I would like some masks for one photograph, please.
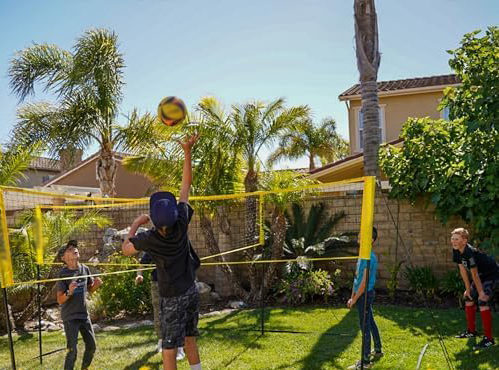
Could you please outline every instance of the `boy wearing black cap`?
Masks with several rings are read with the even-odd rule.
[[[82,369],[87,369],[91,364],[96,348],[95,338],[93,328],[88,313],[86,301],[87,293],[93,293],[102,283],[101,278],[84,277],[91,274],[89,268],[83,264],[79,264],[79,252],[76,240],[71,240],[59,252],[62,259],[65,264],[59,273],[59,278],[64,278],[73,277],[73,279],[66,280],[62,280],[57,283],[57,301],[61,306],[61,313],[66,337],[67,347],[67,351],[65,359],[64,369],[67,370],[73,369],[76,361],[78,334],[80,331],[85,345],[85,350],[82,362]]]
[[[178,205],[174,195],[168,192],[157,192],[150,197],[150,215],[141,215],[132,224],[126,239],[122,246],[122,250],[125,255],[132,255],[144,250],[151,256],[157,267],[158,284],[160,295],[160,328],[161,332],[163,365],[164,369],[176,369],[176,360],[177,348],[184,346],[190,366],[192,370],[201,370],[201,366],[196,341],[199,310],[199,296],[195,283],[195,271],[200,265],[199,259],[193,249],[188,237],[188,226],[193,214],[193,210],[188,203],[190,188],[192,180],[191,149],[199,137],[195,135],[180,143],[184,151],[184,160],[182,180]],[[138,227],[151,221],[155,228],[135,235]]]

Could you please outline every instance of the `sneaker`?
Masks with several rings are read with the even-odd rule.
[[[378,359],[382,357],[383,357],[384,353],[381,351],[372,351],[370,354],[370,355],[372,358],[373,359]]]
[[[467,338],[471,338],[479,336],[477,335],[479,334],[475,331],[471,331],[467,329],[465,331],[460,334],[456,335],[455,338],[461,338],[459,339]]]
[[[353,365],[347,368],[350,370],[357,370],[362,368],[362,363],[359,359],[359,361]],[[364,369],[370,369],[372,366],[372,364],[368,361],[364,361],[363,366]]]
[[[185,353],[183,347],[179,347],[177,350],[177,353],[176,360],[179,361],[183,360],[185,357]]]
[[[495,340],[487,337],[484,337],[478,344],[473,347],[474,350],[485,349],[495,345]]]
[[[159,339],[158,342],[157,350],[160,354],[162,351],[162,339]]]

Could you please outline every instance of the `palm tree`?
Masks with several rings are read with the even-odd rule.
[[[320,126],[316,128],[311,119],[307,118],[299,122],[292,128],[286,130],[282,135],[277,149],[271,155],[268,161],[270,166],[284,159],[298,159],[304,156],[308,156],[309,160],[309,171],[316,168],[316,159],[319,158],[323,166],[329,162],[334,162],[347,156],[349,151],[348,143],[336,132],[336,124],[333,118],[327,118],[322,121]]]
[[[308,192],[306,191],[279,192],[279,190],[290,188],[298,188],[303,186],[312,184],[313,180],[307,179],[293,171],[274,171],[265,173],[262,177],[260,184],[263,190],[275,192],[267,195],[265,200],[266,204],[270,205],[270,225],[271,237],[270,250],[264,251],[265,255],[274,260],[280,259],[283,256],[286,238],[287,221],[286,218],[286,211],[290,204],[300,202]],[[278,264],[274,263],[270,263],[266,268],[264,275],[262,291],[264,295],[268,292],[272,282],[276,275]]]
[[[362,107],[364,130],[364,166],[366,175],[378,175],[378,154],[381,138],[380,139],[377,86],[377,76],[380,63],[380,55],[378,49],[378,33],[377,18],[374,0],[354,0],[355,37],[356,47],[357,65],[360,75],[360,83],[362,102]]]
[[[35,83],[41,83],[45,91],[54,93],[57,100],[55,104],[44,102],[26,104],[18,110],[18,121],[14,129],[14,138],[21,144],[42,140],[46,145],[50,155],[55,156],[62,150],[70,151],[87,148],[94,143],[98,144],[100,152],[96,167],[96,171],[102,194],[109,196],[116,196],[115,183],[117,167],[113,151],[125,142],[125,138],[139,133],[116,125],[116,119],[122,98],[124,59],[118,47],[117,35],[113,32],[105,29],[88,30],[77,41],[71,52],[50,44],[35,44],[17,53],[12,61],[8,72],[12,91],[22,102],[27,96],[35,94]]]
[[[5,151],[0,150],[0,185],[7,186],[15,185],[19,180],[25,177],[23,172],[27,170],[34,157],[41,154],[42,143],[38,142],[33,144],[25,146],[17,145],[8,145]]]

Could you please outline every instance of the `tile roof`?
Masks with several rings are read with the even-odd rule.
[[[33,158],[29,166],[29,168],[34,169],[41,170],[60,171],[60,161],[58,160],[53,159],[44,157],[36,157],[34,158]]]
[[[447,75],[442,75],[398,80],[386,81],[381,81],[377,82],[378,92],[386,92],[400,90],[446,85],[452,85],[460,83],[456,75],[452,74]],[[360,95],[360,84],[356,84],[339,95],[340,101],[342,97]]]

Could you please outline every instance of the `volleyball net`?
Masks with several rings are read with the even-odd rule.
[[[209,280],[213,273],[203,271],[210,267],[251,264],[280,263],[292,262],[298,258],[311,262],[324,260],[365,258],[369,260],[374,210],[374,177],[364,177],[340,182],[307,185],[299,188],[278,189],[248,193],[208,196],[191,196],[190,203],[195,212],[189,227],[189,239],[203,262],[201,273]],[[57,251],[70,240],[77,240],[80,253],[80,262],[96,268],[92,270],[95,275],[105,275],[108,267],[126,267],[122,272],[154,266],[141,264],[134,258],[113,263],[113,257],[121,253],[121,245],[133,220],[141,214],[149,214],[149,199],[103,198],[44,192],[8,187],[0,187],[0,270],[1,286],[6,287],[55,281],[55,269],[62,264]],[[36,265],[41,269],[41,278],[34,275]],[[342,245],[349,250],[348,256],[343,256]],[[152,224],[146,224],[139,232],[151,228]],[[121,272],[113,268],[112,274]]]

